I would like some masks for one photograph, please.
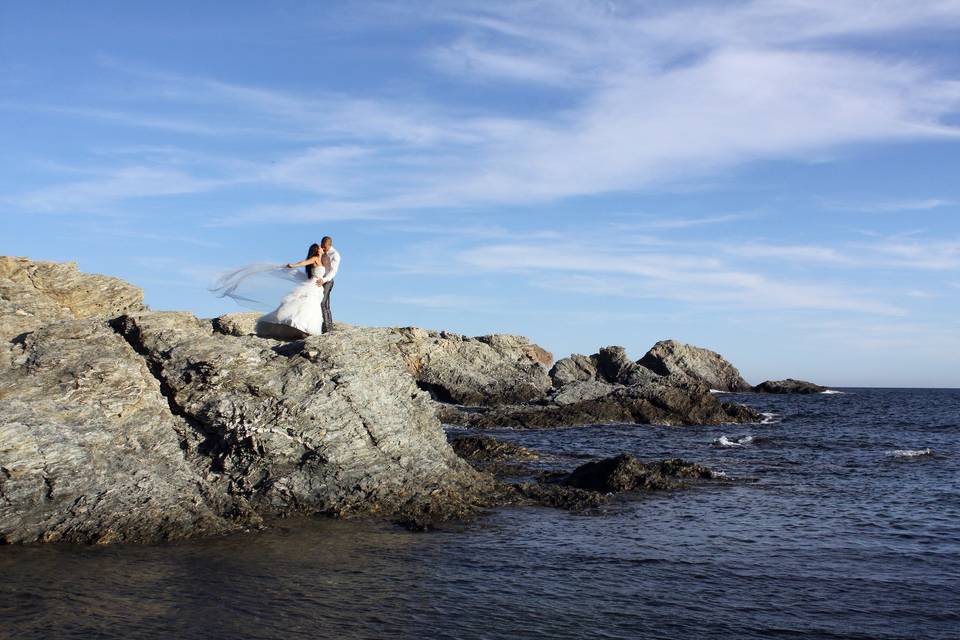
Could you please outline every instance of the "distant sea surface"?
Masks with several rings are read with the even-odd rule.
[[[542,431],[498,431],[490,434],[542,451],[544,468],[573,468],[587,459],[628,452],[644,460],[678,456],[711,466],[745,482],[703,484],[689,490],[618,499],[599,513],[575,514],[544,508],[502,509],[456,530],[414,534],[383,523],[297,520],[264,532],[183,543],[148,546],[83,547],[67,546],[0,547],[0,638],[504,638],[771,638],[960,639],[960,390],[847,389],[841,394],[804,396],[726,395],[768,413],[766,424],[691,427],[601,426]]]

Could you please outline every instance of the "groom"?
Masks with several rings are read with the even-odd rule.
[[[324,297],[321,304],[322,314],[322,333],[328,333],[332,331],[334,327],[330,303],[330,298],[334,282],[340,263],[340,254],[332,245],[332,238],[328,236],[324,236],[321,241],[320,247],[323,254],[322,261],[325,268],[325,273],[317,282],[317,286],[322,286],[324,290]]]

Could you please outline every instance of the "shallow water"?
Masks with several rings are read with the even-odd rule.
[[[683,456],[753,482],[702,485],[690,490],[616,501],[599,514],[581,515],[541,508],[503,509],[458,530],[417,534],[379,523],[303,520],[261,533],[169,545],[114,547],[0,547],[0,637],[27,638],[326,638],[490,638],[520,636],[563,638],[959,638],[960,629],[960,391],[850,389],[846,394],[803,396],[724,395],[774,414],[767,424],[712,427],[603,426],[529,432],[505,430],[491,434],[544,452],[543,468],[572,468],[588,457],[628,452],[643,458]]]

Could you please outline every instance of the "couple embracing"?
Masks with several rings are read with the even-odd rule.
[[[324,236],[319,244],[314,243],[309,248],[306,259],[285,265],[287,269],[305,267],[306,279],[285,296],[277,308],[259,319],[258,325],[283,325],[307,334],[327,333],[333,330],[333,321],[330,303],[330,298],[340,261],[340,253],[332,246],[332,237]]]

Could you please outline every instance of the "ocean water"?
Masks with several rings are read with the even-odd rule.
[[[444,532],[411,533],[381,522],[290,521],[267,532],[176,544],[101,548],[65,546],[0,547],[0,638],[582,638],[960,638],[960,390],[849,389],[843,394],[804,396],[726,395],[770,414],[764,424],[690,427],[600,426],[529,432],[505,430],[490,434],[545,452],[543,468],[572,468],[590,457],[629,452],[641,458],[683,457],[719,468],[737,482],[709,483],[686,490],[619,499],[597,513],[576,514],[544,508],[497,509],[479,521]]]

